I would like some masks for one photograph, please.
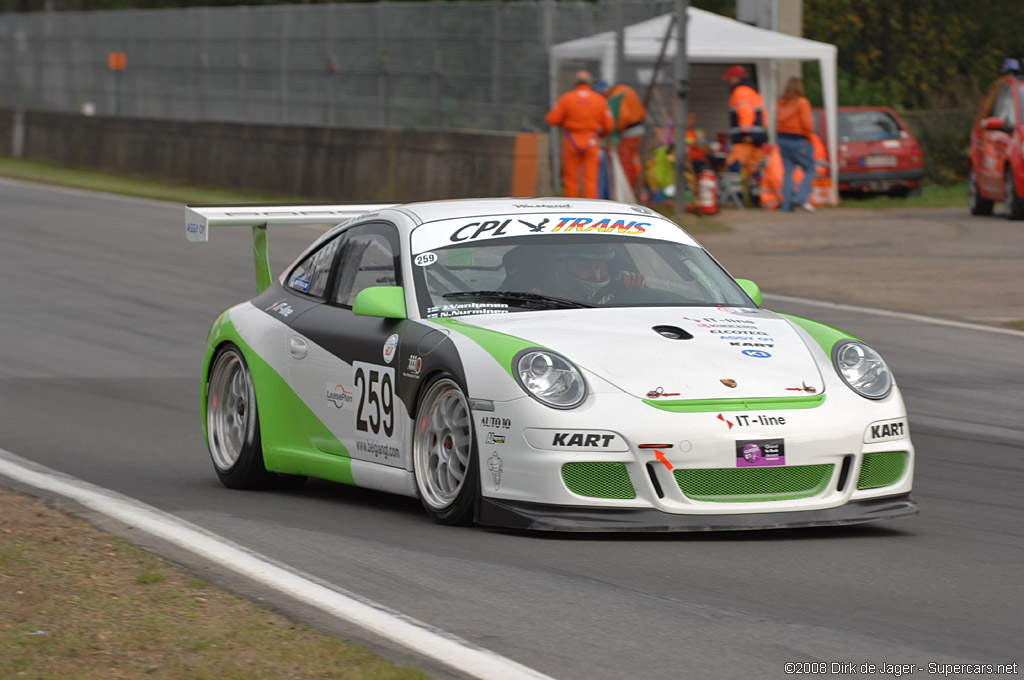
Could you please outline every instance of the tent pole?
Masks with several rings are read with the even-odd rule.
[[[688,163],[686,136],[687,103],[689,84],[689,75],[687,45],[687,24],[688,0],[676,0],[676,13],[678,26],[674,68],[677,85],[678,104],[676,108],[674,131],[675,169],[675,214],[680,215],[686,211],[686,171]]]

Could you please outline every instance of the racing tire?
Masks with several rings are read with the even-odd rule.
[[[1013,177],[1012,170],[1008,167],[1005,172],[1005,214],[1008,220],[1017,220],[1024,219],[1024,200],[1017,195],[1015,183]]]
[[[463,390],[450,375],[442,375],[437,377],[424,388],[417,407],[413,440],[413,466],[418,493],[428,515],[436,522],[446,525],[465,525],[472,524],[480,495],[479,463],[471,411]]]
[[[258,413],[252,376],[242,353],[235,345],[228,343],[219,350],[212,361],[207,383],[207,401],[206,414],[207,444],[216,473],[223,486],[234,489],[263,489],[294,485],[305,480],[301,477],[290,478],[267,471],[264,465]]]
[[[969,173],[968,186],[970,211],[972,215],[991,215],[993,211],[993,200],[985,199],[981,194],[977,182],[974,168],[972,164]]]

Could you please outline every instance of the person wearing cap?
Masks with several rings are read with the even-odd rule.
[[[593,76],[587,71],[583,70],[576,73],[576,83],[574,89],[561,95],[554,106],[545,116],[548,125],[563,127],[562,160],[563,193],[567,197],[577,197],[581,195],[579,183],[582,176],[582,196],[586,198],[598,198],[600,166],[600,140],[612,131],[614,122],[607,100],[592,89]]]
[[[638,177],[642,169],[642,161],[640,153],[644,137],[644,124],[647,114],[647,110],[636,91],[628,85],[621,83],[610,86],[603,80],[595,84],[594,89],[605,96],[608,101],[615,125],[611,135],[611,144],[617,148],[619,159],[631,189],[635,189]]]
[[[730,109],[730,126],[729,131],[732,147],[726,164],[738,163],[742,169],[745,183],[748,183],[764,156],[758,148],[767,141],[767,120],[762,97],[749,79],[746,69],[738,64],[729,67],[722,77],[728,84],[731,89],[729,105]]]

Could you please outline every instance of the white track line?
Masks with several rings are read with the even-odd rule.
[[[52,492],[174,544],[249,579],[265,585],[336,617],[352,623],[471,676],[483,680],[554,680],[548,676],[439,630],[349,593],[342,592],[313,577],[274,563],[269,559],[192,524],[136,500],[42,466],[0,449],[0,474],[37,488]]]
[[[949,320],[909,313],[850,305],[797,297],[771,294],[763,296],[767,300],[773,300],[826,308],[902,319],[950,327],[1008,335],[1024,338],[1024,331],[959,321]]]

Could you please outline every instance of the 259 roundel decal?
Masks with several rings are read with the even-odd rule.
[[[395,372],[393,368],[361,362],[353,362],[357,406],[355,410],[355,421],[356,431],[378,436],[382,434],[389,438],[393,436],[395,420]]]

